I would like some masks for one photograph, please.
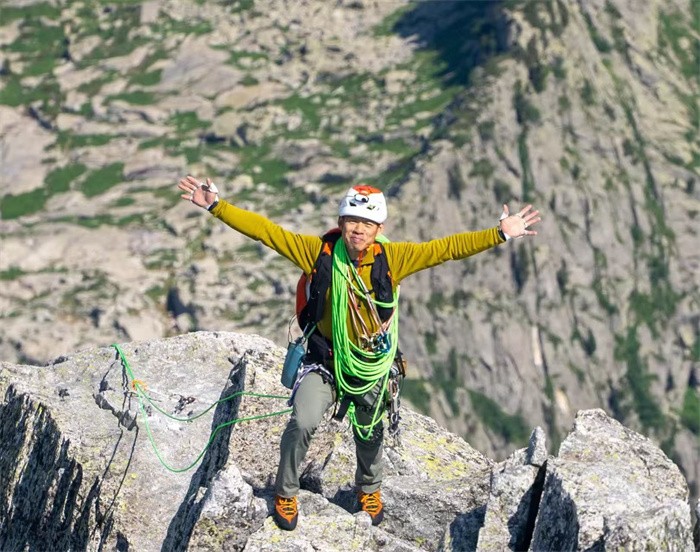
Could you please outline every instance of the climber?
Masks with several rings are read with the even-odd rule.
[[[542,219],[530,204],[511,216],[506,204],[497,226],[485,230],[459,233],[421,243],[378,241],[388,215],[385,196],[379,189],[366,185],[352,186],[340,201],[338,212],[339,238],[330,244],[321,237],[291,232],[260,215],[240,208],[220,198],[216,187],[208,177],[205,185],[190,175],[180,180],[181,198],[207,210],[235,230],[271,248],[292,262],[311,278],[313,294],[313,273],[324,250],[332,257],[332,281],[322,300],[322,312],[314,324],[300,372],[301,381],[297,380],[292,413],[281,439],[279,464],[275,484],[274,519],[280,528],[293,531],[298,521],[299,468],[306,454],[312,437],[326,412],[339,400],[344,400],[353,429],[357,463],[355,477],[360,507],[370,515],[373,525],[378,525],[384,518],[380,489],[382,478],[383,428],[381,419],[386,403],[387,380],[397,349],[398,316],[395,297],[398,284],[409,275],[451,260],[463,259],[514,238],[536,235],[530,228]],[[381,254],[389,268],[392,290],[379,300],[373,288],[379,278],[372,278],[372,267]]]

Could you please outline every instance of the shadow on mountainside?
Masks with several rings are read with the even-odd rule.
[[[424,139],[419,151],[394,163],[387,171],[390,183],[385,192],[391,197],[397,196],[405,177],[413,171],[417,158],[426,153],[430,143],[448,134],[458,121],[464,120],[467,128],[471,129],[480,108],[471,101],[480,88],[472,75],[476,68],[483,67],[489,72],[488,64],[491,59],[509,50],[510,44],[510,21],[504,10],[504,0],[476,0],[472,1],[452,0],[426,0],[415,4],[401,15],[390,31],[415,44],[418,50],[429,54],[428,60],[419,61],[418,73],[429,73],[430,77],[440,80],[444,89],[453,89],[454,97],[450,103],[433,121],[434,130],[430,139]]]
[[[503,0],[476,0],[472,1],[454,0],[427,0],[416,4],[414,8],[408,11],[394,24],[392,31],[404,38],[412,38],[420,48],[437,52],[442,62],[436,69],[436,74],[444,79],[446,85],[466,86],[470,84],[470,75],[474,68],[484,64],[489,58],[509,50],[509,26],[508,19],[503,11],[504,4]]]
[[[452,552],[476,550],[480,528],[483,526],[486,512],[486,505],[483,505],[458,515],[455,518],[449,526],[449,535],[452,545],[450,549]]]
[[[540,509],[530,544],[534,548],[545,551],[577,550],[579,542],[579,524],[576,504],[564,487],[562,479],[554,474],[546,478],[540,504]],[[604,543],[598,541],[586,550],[592,551],[604,551]]]
[[[193,474],[190,485],[183,500],[177,512],[171,521],[161,549],[169,552],[186,551],[195,526],[201,514],[205,499],[207,493],[199,491],[208,489],[215,476],[226,464],[229,454],[229,441],[234,425],[228,425],[217,432],[216,437],[207,450],[197,471]],[[245,357],[235,365],[229,375],[230,385],[222,392],[219,398],[220,402],[215,410],[211,426],[212,432],[216,431],[217,426],[237,418],[241,400],[241,395],[231,400],[223,400],[233,394],[243,391],[245,386]]]
[[[509,548],[512,550],[529,550],[540,504],[546,472],[546,463],[539,470],[531,488],[523,495],[516,511],[508,520],[507,526],[510,534]]]

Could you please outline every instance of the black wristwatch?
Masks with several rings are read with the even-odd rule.
[[[217,198],[212,204],[207,207],[207,210],[211,212],[214,208],[218,205],[219,201]]]

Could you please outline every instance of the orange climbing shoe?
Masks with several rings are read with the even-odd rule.
[[[380,524],[384,517],[383,506],[379,489],[376,492],[370,493],[359,492],[358,497],[362,511],[368,512],[372,520],[372,525],[376,526]]]
[[[284,530],[291,531],[296,528],[298,519],[298,513],[297,498],[295,497],[288,498],[277,495],[276,494],[274,502],[274,520],[279,527]]]

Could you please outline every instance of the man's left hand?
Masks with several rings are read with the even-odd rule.
[[[503,208],[503,212],[500,218],[500,228],[507,239],[512,238],[517,238],[529,235],[537,235],[538,232],[528,229],[542,219],[539,216],[539,211],[533,209],[533,205],[528,205],[515,214],[510,215],[508,206],[504,203]]]

